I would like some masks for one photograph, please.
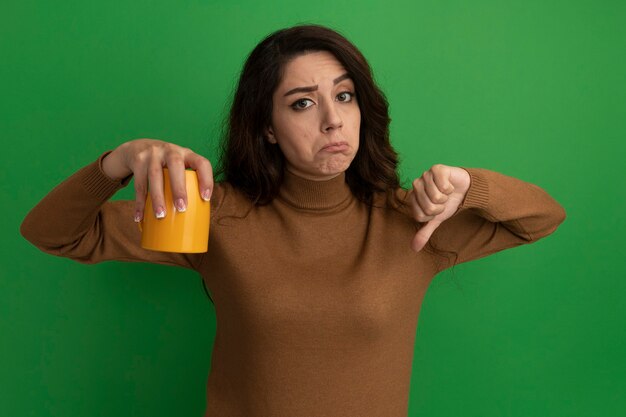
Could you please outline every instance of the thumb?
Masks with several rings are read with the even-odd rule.
[[[419,252],[426,244],[434,232],[441,223],[441,221],[431,220],[419,229],[412,241],[411,247],[415,252]]]

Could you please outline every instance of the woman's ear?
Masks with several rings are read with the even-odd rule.
[[[264,130],[264,136],[268,141],[268,142],[272,144],[276,144],[278,142],[276,141],[271,125]]]

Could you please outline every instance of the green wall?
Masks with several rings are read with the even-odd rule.
[[[26,213],[56,184],[109,149],[134,138],[156,138],[181,144],[216,160],[215,144],[220,122],[245,56],[268,32],[299,23],[320,23],[339,29],[364,52],[390,102],[392,140],[402,156],[402,175],[408,182],[436,163],[491,169],[540,185],[565,207],[568,217],[555,234],[541,241],[459,266],[436,277],[425,299],[417,332],[410,402],[410,416],[619,416],[626,410],[626,272],[624,242],[626,103],[626,3],[619,1],[502,1],[308,2],[272,1],[272,7],[255,2],[161,1],[15,1],[0,5],[0,132],[2,136],[0,314],[0,416],[202,416],[205,404],[205,387],[215,329],[215,314],[196,273],[173,267],[112,262],[88,266],[41,253],[19,235],[19,226]],[[113,199],[134,199],[130,186]]]

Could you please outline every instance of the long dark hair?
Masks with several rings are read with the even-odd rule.
[[[354,195],[363,202],[371,204],[374,192],[382,192],[393,200],[394,192],[400,185],[397,173],[398,156],[389,141],[389,124],[388,103],[384,94],[375,83],[369,64],[360,51],[342,35],[327,27],[312,24],[291,27],[273,32],[260,42],[248,56],[242,70],[222,137],[220,165],[218,169],[218,175],[249,197],[253,204],[266,205],[276,196],[282,183],[285,164],[284,156],[278,147],[270,144],[263,135],[264,129],[270,126],[273,106],[272,97],[283,76],[285,65],[295,57],[309,52],[324,51],[331,52],[344,67],[354,82],[361,114],[359,148],[355,157],[346,172],[346,181]]]

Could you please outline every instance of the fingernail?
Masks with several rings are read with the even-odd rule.
[[[140,222],[142,217],[142,213],[140,211],[136,211],[134,218],[135,223],[136,222]]]
[[[201,195],[204,201],[210,201],[211,193],[211,189],[206,189],[208,190],[203,191]]]
[[[186,211],[186,207],[183,199],[182,198],[178,198],[175,203],[176,209],[180,212],[184,212]]]
[[[159,207],[156,213],[156,218],[160,219],[165,217],[165,210],[161,207]]]

